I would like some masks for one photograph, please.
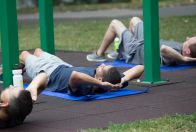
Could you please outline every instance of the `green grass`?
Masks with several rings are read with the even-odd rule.
[[[186,16],[188,17],[178,17],[164,18],[160,19],[160,37],[166,39],[171,40],[175,40],[181,42],[183,42],[186,38],[187,36],[192,37],[190,36],[195,36],[196,31],[195,24],[194,24],[196,21],[196,16],[190,16],[192,17]]]
[[[97,49],[101,42],[105,32],[111,20],[107,19],[107,20],[103,19],[105,20],[93,20],[73,21],[69,21],[57,24],[55,24],[55,45],[57,50],[61,50],[82,51],[92,51]],[[186,17],[177,17],[161,18],[160,21],[160,38],[179,41],[182,42],[185,40],[186,36],[191,36],[195,35],[196,31],[195,25],[196,21],[196,16],[188,16]],[[24,26],[20,27],[19,32],[20,44],[20,48],[21,50],[28,49],[33,49],[37,47],[39,47],[40,42],[39,33],[39,29],[38,25],[31,25],[29,26]],[[126,24],[124,25],[128,25],[128,20],[130,19],[126,18],[128,19],[120,19]]]
[[[133,122],[131,123],[120,124],[116,124],[110,123],[108,127],[104,129],[93,129],[81,130],[81,132],[195,132],[196,130],[196,113],[189,115],[178,115],[178,114],[174,116],[165,116],[161,118],[155,119],[146,120]]]

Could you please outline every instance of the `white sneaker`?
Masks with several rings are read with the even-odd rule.
[[[103,56],[99,56],[95,53],[91,53],[93,54],[88,54],[86,57],[87,60],[90,61],[98,62],[102,62],[106,61],[106,58]]]

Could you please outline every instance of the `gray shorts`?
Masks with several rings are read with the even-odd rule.
[[[29,55],[25,61],[25,66],[27,75],[32,79],[38,74],[42,71],[46,72],[48,76],[48,78],[51,74],[58,66],[63,65],[68,66],[66,67],[71,67],[73,66],[65,62],[56,56],[53,55],[45,52],[43,52],[40,57],[35,56],[33,55]]]
[[[119,54],[118,59],[125,59],[125,60],[129,59],[131,54],[135,53],[136,49],[137,51],[138,46],[142,45],[144,44],[143,27],[143,23],[142,21],[137,24],[136,25],[134,28],[135,29],[134,32],[132,32],[127,29],[124,31],[120,37],[120,45],[118,50]]]

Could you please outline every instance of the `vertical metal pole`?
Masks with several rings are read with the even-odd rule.
[[[18,39],[18,26],[16,8],[16,0],[1,0],[0,3],[0,12],[1,20],[0,24],[1,36],[2,54],[3,70],[3,78],[4,82],[3,84],[4,88],[10,86],[8,85],[12,84],[12,70],[14,67],[14,65],[19,63],[19,58]]]
[[[53,0],[39,0],[39,9],[40,25],[40,34],[41,44],[41,48],[45,51],[50,53],[53,54],[55,53],[54,40],[54,32],[53,15]]]
[[[160,55],[159,36],[159,13],[158,0],[143,0],[143,9],[144,27],[144,63],[145,67],[144,74],[144,81],[148,83],[159,83],[160,81]]]

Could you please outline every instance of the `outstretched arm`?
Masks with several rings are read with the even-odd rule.
[[[167,57],[167,58],[175,60],[181,63],[192,62],[196,61],[196,58],[193,58],[185,56],[182,55],[175,50],[170,47],[166,46],[167,45],[162,45],[161,48],[161,54],[163,57]]]
[[[35,102],[37,100],[37,96],[46,88],[46,84],[48,79],[48,77],[46,73],[42,72],[43,73],[38,74],[31,82],[27,88],[26,90],[28,90],[31,94],[32,100]]]
[[[123,84],[123,83],[131,80],[137,78],[141,76],[144,70],[144,66],[140,65],[138,65],[128,70],[123,73],[125,75],[121,80],[121,84]]]
[[[115,85],[108,82],[103,82],[88,75],[80,72],[73,71],[70,78],[69,85],[70,83],[71,88],[76,88],[80,85],[83,84],[87,84],[97,86],[104,89],[108,89],[108,90],[120,88],[120,85],[118,84]]]

